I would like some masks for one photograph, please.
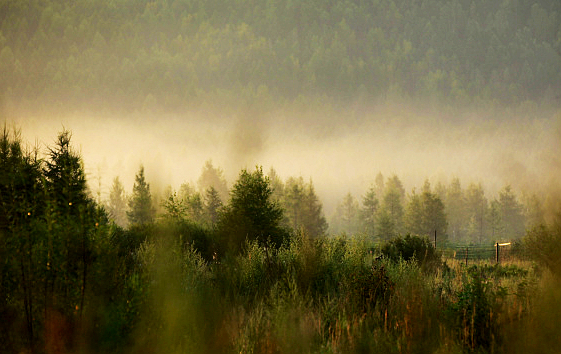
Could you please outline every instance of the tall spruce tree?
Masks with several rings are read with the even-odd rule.
[[[388,230],[390,235],[395,235],[400,234],[403,230],[403,204],[405,192],[401,182],[398,177],[395,175],[389,178],[385,186],[384,198],[382,200],[381,211],[384,215],[384,217],[389,217],[390,223],[383,221],[387,228],[390,224],[395,229],[391,230]]]
[[[304,215],[303,215],[304,183],[302,177],[297,178],[291,177],[287,179],[282,204],[285,211],[285,216],[287,224],[296,232],[302,226]]]
[[[220,197],[218,192],[215,188],[211,186],[206,190],[204,204],[204,216],[207,223],[212,226],[216,225],[219,219],[220,214],[222,211],[223,203]]]
[[[446,191],[445,198],[445,203],[448,217],[450,238],[454,241],[459,241],[465,239],[465,235],[468,218],[466,216],[466,205],[464,191],[462,190],[459,178],[454,178]]]
[[[363,197],[362,203],[362,207],[360,211],[360,216],[362,228],[364,232],[368,235],[375,235],[376,220],[376,216],[379,208],[379,202],[376,195],[376,186],[371,186],[367,192]]]
[[[432,238],[436,232],[438,239],[442,241],[446,239],[447,224],[446,215],[444,211],[444,205],[437,194],[431,192],[430,185],[427,180],[423,187],[422,193],[418,194],[413,190],[406,209],[405,220],[405,224],[407,232],[421,236],[426,236]]]
[[[37,246],[46,243],[45,232],[38,232],[43,229],[43,215],[46,203],[41,166],[41,161],[37,158],[37,154],[25,151],[19,132],[10,131],[5,125],[0,137],[0,304],[0,313],[6,314],[14,311],[22,315],[0,323],[0,338],[3,348],[7,348],[18,336],[32,350],[37,342],[40,325],[39,320],[41,316],[39,297],[40,298],[42,267],[45,263]],[[23,323],[22,332],[14,332],[13,323]]]
[[[65,130],[58,135],[56,143],[54,147],[49,149],[49,158],[46,162],[45,174],[52,201],[55,203],[56,211],[62,215],[70,217],[77,217],[83,208],[85,208],[90,201],[88,194],[87,184],[81,158],[71,147],[70,143],[71,139],[71,133]]]
[[[144,167],[141,165],[138,173],[135,177],[135,181],[132,194],[129,201],[129,211],[127,211],[127,216],[131,225],[144,225],[152,223],[154,221],[155,211],[150,191],[150,186],[146,181],[144,173]]]
[[[64,314],[70,316],[81,315],[84,309],[85,298],[91,265],[94,260],[93,254],[96,247],[96,240],[95,235],[99,226],[108,222],[104,210],[98,207],[88,190],[81,156],[71,148],[71,133],[65,130],[58,135],[55,146],[49,149],[49,154],[44,173],[49,194],[48,208],[45,216],[49,238],[48,243],[50,248],[47,252],[45,282],[44,289],[46,289],[45,302],[46,307],[57,306],[61,302]]]
[[[302,224],[304,229],[310,237],[318,237],[324,235],[329,228],[322,210],[323,207],[317,195],[311,179],[304,187],[302,220]]]

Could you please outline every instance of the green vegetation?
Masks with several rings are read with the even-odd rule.
[[[98,110],[102,101],[104,111],[128,112],[160,110],[170,112],[238,107],[248,101],[270,106],[286,103],[327,102],[349,103],[357,99],[366,103],[392,96],[423,100],[428,99],[461,104],[538,102],[555,100],[561,91],[561,4],[556,0],[479,1],[465,0],[448,1],[433,0],[416,3],[403,0],[379,1],[210,1],[206,0],[108,1],[71,1],[48,0],[26,2],[0,1],[0,97],[21,104],[30,103],[72,110],[81,109]]]
[[[186,205],[199,191],[171,192],[156,217],[134,218],[129,210],[130,224],[126,229],[116,224],[117,210],[109,213],[89,195],[80,157],[71,147],[69,131],[62,132],[43,159],[39,151],[26,149],[18,135],[5,128],[0,137],[0,310],[0,342],[2,353],[84,352],[89,353],[170,352],[183,353],[377,353],[446,353],[549,352],[561,344],[556,332],[561,318],[558,253],[559,222],[534,228],[518,245],[518,255],[529,254],[536,263],[519,259],[509,264],[473,263],[468,265],[444,258],[427,238],[414,235],[392,237],[380,244],[376,234],[345,236],[308,233],[309,229],[295,205],[320,205],[311,185],[293,177],[284,184],[272,170],[268,178],[259,166],[253,171],[242,170],[224,205],[212,183],[199,183],[208,193],[197,203]],[[153,211],[148,182],[140,168],[129,204],[131,210]],[[381,208],[388,208],[402,198],[397,177],[392,177]],[[412,196],[421,205],[443,205],[437,194],[425,183],[424,196]],[[362,213],[377,210],[376,185],[369,190]],[[124,205],[120,182],[114,180],[110,206]],[[506,200],[513,204],[509,188],[500,193],[499,206]],[[462,192],[455,181],[452,191],[447,196]],[[372,222],[373,218],[362,217],[359,222]],[[202,214],[192,213],[196,204]],[[293,217],[284,217],[291,207]],[[309,213],[313,221],[323,220]]]

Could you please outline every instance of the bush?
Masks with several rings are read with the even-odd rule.
[[[391,240],[382,246],[381,252],[383,256],[395,262],[399,261],[401,259],[408,261],[415,259],[418,264],[425,270],[433,270],[441,265],[441,254],[434,249],[427,237],[407,235],[403,238],[400,236]]]
[[[460,343],[471,350],[488,349],[500,343],[500,322],[497,318],[497,314],[501,313],[501,304],[506,294],[503,288],[493,289],[492,284],[486,281],[485,277],[484,270],[477,266],[473,266],[468,269],[468,281],[464,282],[462,289],[456,293],[457,300],[449,305],[449,322],[451,323]]]
[[[542,225],[538,226],[527,232],[527,234],[524,239],[524,246],[528,255],[536,261],[550,270],[554,274],[557,276],[561,275],[561,252],[561,214],[559,214],[555,223],[550,226]]]

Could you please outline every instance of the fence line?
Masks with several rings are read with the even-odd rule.
[[[511,242],[506,242],[500,243],[498,242],[493,245],[473,245],[451,244],[439,249],[442,253],[443,257],[450,259],[455,259],[465,261],[467,265],[468,261],[482,260],[493,260],[498,263],[502,260],[510,259]]]

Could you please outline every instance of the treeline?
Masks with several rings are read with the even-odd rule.
[[[419,192],[415,188],[407,195],[399,178],[395,175],[386,179],[380,172],[374,182],[365,194],[358,200],[349,193],[340,201],[330,223],[332,233],[363,234],[373,237],[381,241],[388,240],[398,235],[409,234],[425,236],[433,238],[436,231],[437,242],[470,244],[492,243],[504,240],[519,240],[525,235],[526,231],[544,222],[544,210],[540,199],[535,195],[523,194],[521,198],[515,194],[509,185],[505,186],[495,198],[490,199],[486,196],[482,185],[472,183],[466,188],[462,188],[459,178],[454,178],[448,186],[440,182],[433,188],[427,180]]]
[[[143,165],[136,175],[132,193],[126,193],[119,177],[115,177],[108,198],[104,203],[111,219],[121,227],[149,224],[159,220],[171,219],[188,221],[212,229],[220,226],[231,204],[238,198],[237,194],[252,194],[248,192],[266,193],[268,202],[272,203],[276,209],[281,210],[282,214],[279,219],[282,227],[291,232],[301,231],[314,238],[327,235],[328,226],[323,211],[323,207],[317,195],[312,180],[306,183],[302,177],[289,177],[284,183],[272,167],[266,176],[260,167],[254,174],[244,170],[231,191],[228,187],[222,168],[214,167],[211,160],[205,162],[200,176],[196,184],[183,183],[176,192],[171,186],[166,187],[162,196],[152,195],[149,184],[146,180]],[[253,191],[248,189],[252,183],[261,184],[262,191]],[[243,178],[247,178],[246,185],[240,186]]]
[[[328,223],[324,215],[322,203],[316,194],[312,180],[306,183],[302,177],[290,177],[283,181],[272,167],[265,177],[270,188],[271,200],[282,210],[281,225],[292,233],[302,231],[314,238],[327,235],[338,235],[344,233],[350,236],[363,235],[376,242],[384,242],[401,235],[409,234],[433,238],[436,232],[438,242],[444,245],[449,242],[455,244],[490,244],[499,241],[520,240],[528,230],[543,223],[545,214],[542,201],[534,194],[523,193],[517,196],[508,184],[494,197],[488,198],[481,184],[471,183],[467,188],[463,188],[459,178],[453,178],[448,186],[439,181],[434,188],[427,180],[419,191],[414,188],[407,194],[399,177],[395,175],[386,178],[380,173],[366,192],[358,199],[349,193],[339,202]],[[185,220],[212,229],[216,228],[230,203],[230,192],[222,170],[207,160],[196,184],[183,183],[176,192],[171,186],[166,188],[162,196],[151,196],[142,166],[138,172],[132,193],[126,194],[118,176],[114,180],[108,200],[104,203],[111,219],[122,227],[137,224],[150,223],[168,218]]]
[[[561,91],[561,4],[555,0],[523,0],[490,2],[477,0],[375,1],[230,1],[168,0],[146,1],[50,1],[0,2],[0,85],[4,98],[59,105],[72,109],[99,107],[101,101],[104,109],[121,111],[206,109],[218,105],[235,106],[246,100],[267,105],[309,101],[312,97],[329,98],[326,102],[346,102],[357,99],[384,99],[387,95],[420,99],[431,98],[455,103],[492,102],[513,103],[554,99]]]

